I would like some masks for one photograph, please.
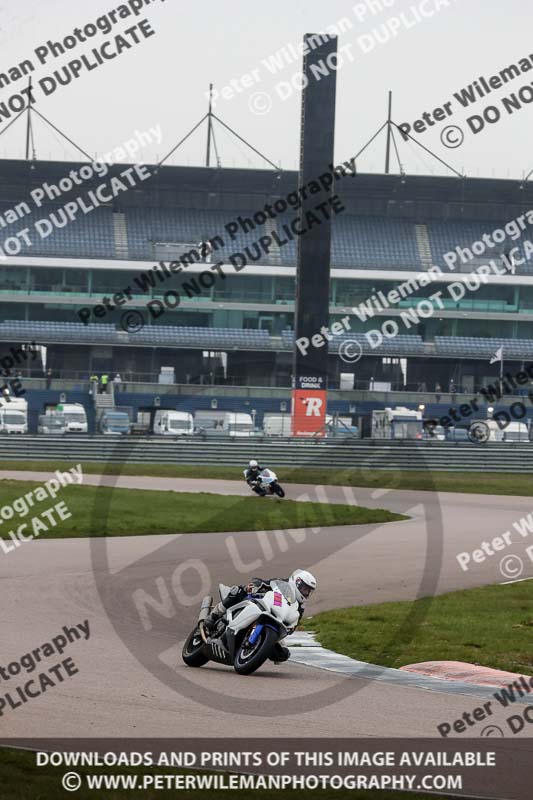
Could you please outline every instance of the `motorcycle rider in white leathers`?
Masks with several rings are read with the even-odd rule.
[[[246,470],[245,479],[248,484],[256,493],[260,493],[261,490],[259,488],[261,481],[261,474],[264,468],[264,467],[259,466],[258,462],[252,459],[249,463],[248,469]]]
[[[289,578],[274,578],[266,580],[259,578],[252,578],[247,585],[236,585],[231,588],[227,596],[215,606],[204,622],[204,628],[208,634],[212,634],[218,622],[229,608],[243,601],[249,595],[262,595],[273,589],[272,581],[281,580],[287,582],[293,587],[298,604],[300,621],[304,613],[306,603],[316,588],[317,584],[316,580],[310,572],[302,569],[296,569]],[[289,649],[278,642],[274,647],[270,658],[277,663],[288,660],[290,653]]]

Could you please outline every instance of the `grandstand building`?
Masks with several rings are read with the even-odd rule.
[[[120,373],[127,386],[122,404],[149,405],[160,391],[156,385],[162,367],[174,368],[175,383],[192,387],[181,399],[192,411],[216,396],[235,408],[246,387],[257,387],[257,410],[277,410],[290,398],[297,238],[283,235],[299,212],[292,207],[259,225],[253,222],[254,214],[297,190],[297,172],[163,166],[145,183],[53,230],[43,238],[33,235],[30,245],[21,240],[18,255],[6,255],[0,262],[0,346],[5,349],[34,341],[45,346],[55,382],[49,394],[39,382],[32,412],[57,398],[63,380],[70,400],[87,399],[86,381],[92,373]],[[331,408],[345,413],[359,400],[384,404],[387,398],[371,394],[376,383],[396,391],[433,391],[437,383],[447,392],[451,381],[463,392],[474,392],[499,375],[500,363],[488,363],[502,346],[506,372],[516,370],[533,357],[533,263],[528,256],[529,224],[527,213],[533,206],[533,186],[506,180],[360,174],[335,186],[344,210],[333,218],[330,306],[330,325],[344,319],[344,331],[329,340],[329,383]],[[47,217],[61,222],[60,210],[82,190],[23,213],[32,189],[45,183],[56,184],[80,164],[8,161],[0,163],[2,239]],[[522,229],[479,249],[484,237],[522,217]],[[344,338],[360,342],[363,356],[353,363],[338,356]],[[42,378],[42,366],[22,365],[23,377]],[[416,279],[434,267],[432,281]],[[102,179],[96,178],[82,192],[96,189]],[[13,208],[21,209],[21,216],[8,223]],[[240,219],[237,226],[229,237],[227,224]],[[480,269],[484,280],[472,281],[472,273]]]

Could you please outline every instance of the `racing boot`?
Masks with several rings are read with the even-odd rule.
[[[216,630],[219,621],[225,614],[226,610],[244,599],[246,595],[246,591],[240,586],[236,585],[231,588],[225,599],[220,601],[212,610],[208,616],[204,621],[204,629],[208,635],[212,635]]]
[[[282,663],[286,661],[290,658],[290,650],[286,647],[277,642],[274,646],[270,655],[269,658],[271,660],[276,664]]]
[[[226,609],[222,601],[215,606],[213,608],[210,613],[203,622],[204,628],[208,636],[212,636],[216,629],[218,623],[225,613]]]

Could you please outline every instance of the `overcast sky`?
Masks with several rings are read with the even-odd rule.
[[[471,176],[521,177],[533,167],[533,102],[510,115],[501,100],[524,88],[524,100],[533,100],[533,68],[465,110],[453,96],[480,76],[487,78],[530,56],[533,67],[532,6],[524,0],[447,0],[397,0],[374,0],[366,0],[377,10],[373,15],[364,1],[274,0],[264,3],[235,0],[183,2],[176,0],[155,0],[137,17],[120,20],[109,34],[101,34],[40,66],[34,50],[51,39],[57,41],[119,6],[118,0],[46,0],[3,0],[0,10],[0,72],[4,73],[27,58],[35,64],[34,83],[86,53],[91,58],[91,50],[145,17],[156,34],[90,72],[83,69],[79,78],[45,98],[42,88],[36,87],[37,108],[90,154],[108,152],[139,131],[160,125],[164,139],[143,149],[143,160],[153,162],[170,150],[207,111],[207,85],[212,81],[219,92],[235,78],[240,88],[233,98],[218,100],[214,112],[273,161],[290,170],[298,166],[300,92],[289,85],[302,66],[298,58],[273,75],[265,62],[285,45],[297,46],[305,32],[321,32],[341,23],[346,29],[339,39],[343,62],[337,73],[336,160],[354,156],[386,119],[388,90],[393,91],[393,120],[412,124],[426,112],[450,103],[452,115],[416,137],[459,171]],[[266,166],[261,160],[217,125],[215,133],[222,166]],[[39,159],[72,159],[76,151],[36,120],[36,154]],[[406,173],[447,174],[445,168],[411,143],[400,142],[400,157]],[[203,128],[181,147],[170,163],[200,165],[205,160],[205,132]],[[24,123],[19,119],[0,140],[0,157],[24,157]],[[383,172],[385,138],[383,133],[357,162],[360,171]],[[501,113],[501,119],[474,136],[466,119],[493,104]],[[461,127],[465,137],[462,146],[448,149],[441,143],[442,130],[451,124]],[[24,78],[0,90],[0,102],[6,102],[27,83]],[[455,127],[448,135],[454,144],[459,134]],[[436,11],[431,18],[421,18],[421,11]],[[392,27],[397,34],[383,43]],[[243,86],[244,75],[253,86]]]

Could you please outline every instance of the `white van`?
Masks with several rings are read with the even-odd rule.
[[[492,419],[483,420],[490,432],[489,441],[504,441],[504,432],[496,420]]]
[[[423,438],[423,423],[421,411],[409,409],[405,407],[397,407],[393,408],[387,407],[383,410],[374,410],[372,413],[372,438],[379,439],[407,439],[418,440]]]
[[[64,416],[67,433],[88,433],[88,428],[87,417],[85,409],[83,405],[79,403],[69,404],[66,403],[57,405],[55,409],[48,409],[47,413],[53,413],[53,411],[61,412]]]
[[[252,417],[248,414],[231,412],[224,415],[223,426],[223,432],[229,436],[238,437],[252,437],[255,432]]]
[[[530,430],[527,424],[522,422],[512,421],[503,430],[503,441],[530,441]]]
[[[263,420],[263,430],[265,436],[283,436],[287,437],[291,436],[291,428],[292,422],[290,414],[283,414],[265,413]]]
[[[38,421],[38,434],[52,435],[53,434],[61,435],[67,432],[66,422],[64,415],[60,412],[54,412],[56,413],[51,413],[40,415]]]
[[[153,426],[153,433],[157,435],[178,436],[189,435],[193,435],[194,431],[194,421],[191,413],[173,410],[164,410],[160,409],[155,412]]]
[[[352,425],[352,419],[348,416],[338,416],[336,417],[326,414],[325,420],[326,432],[326,436],[331,438],[334,437],[360,438],[359,430],[357,426]]]
[[[27,400],[20,398],[13,398],[10,400],[5,399],[0,407],[0,433],[11,433],[28,434],[28,405]]]
[[[126,412],[113,409],[104,409],[98,420],[97,428],[99,433],[107,435],[126,435],[130,433],[131,429],[131,425],[129,416]]]

